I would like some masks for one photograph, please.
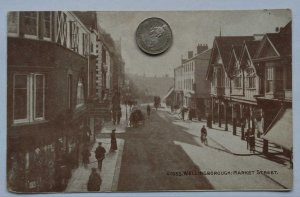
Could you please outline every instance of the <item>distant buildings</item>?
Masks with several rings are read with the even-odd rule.
[[[203,44],[197,46],[197,52],[194,56],[192,51],[188,51],[188,59],[182,59],[181,65],[174,69],[174,82],[175,98],[173,106],[178,107],[182,106],[189,109],[193,117],[203,118],[205,115],[208,101],[210,97],[209,94],[209,82],[205,80],[205,75],[208,65],[211,52],[207,45],[201,45]]]
[[[95,12],[9,12],[8,17],[8,25],[7,100],[7,139],[8,145],[7,150],[7,181],[9,190],[18,192],[41,191],[63,191],[72,169],[77,167],[83,146],[95,140],[95,132],[101,118],[110,117],[109,114],[100,114],[96,110],[99,104],[97,100],[99,95],[96,77],[102,76],[104,71],[110,72],[111,67],[119,65],[110,62],[112,51],[103,53],[106,59],[105,61],[99,58],[99,38],[100,34],[97,27],[97,18]],[[108,84],[112,84],[110,75],[106,81],[101,81],[101,87],[111,88]],[[99,70],[99,64],[104,67],[104,70]],[[116,74],[111,69],[112,75]]]

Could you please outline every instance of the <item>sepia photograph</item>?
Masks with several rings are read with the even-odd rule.
[[[6,185],[7,191],[12,193],[127,192],[208,191],[293,191],[293,167],[292,52],[292,13],[290,9],[261,9],[255,10],[142,11],[7,11],[7,128]]]

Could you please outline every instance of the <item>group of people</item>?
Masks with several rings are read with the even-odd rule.
[[[87,190],[90,191],[99,191],[102,183],[102,180],[100,175],[97,171],[97,168],[92,168],[87,185]],[[95,151],[95,158],[97,159],[98,165],[98,170],[101,171],[102,169],[102,165],[103,161],[105,158],[106,151],[104,147],[102,146],[102,142],[99,142],[97,147]],[[84,167],[87,168],[89,163],[90,163],[89,159],[91,155],[91,154],[87,146],[83,149],[82,154],[82,162]],[[117,150],[117,144],[116,137],[115,133],[116,129],[113,129],[111,135],[111,141],[110,152],[113,152]]]

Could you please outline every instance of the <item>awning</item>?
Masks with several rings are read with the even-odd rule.
[[[174,91],[174,88],[171,88],[168,92],[166,96],[161,100],[165,101]]]
[[[278,113],[278,116],[280,117],[276,117],[277,120],[271,128],[262,138],[268,140],[273,143],[278,145],[286,149],[291,150],[291,149],[293,146],[293,142],[292,123],[292,109],[282,109],[283,111]]]

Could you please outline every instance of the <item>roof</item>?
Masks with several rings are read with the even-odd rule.
[[[246,41],[244,47],[247,47],[250,57],[250,58],[254,58],[255,52],[256,52],[259,45],[261,41],[260,40],[257,40],[253,41]]]
[[[215,37],[216,44],[223,62],[225,69],[227,68],[231,51],[232,46],[235,46],[242,45],[244,41],[254,40],[253,39],[255,38],[252,36],[217,36],[219,37]]]
[[[230,51],[230,56],[227,68],[226,68],[227,70],[225,71],[229,72],[229,71],[233,66],[236,61],[239,61],[239,58],[242,51],[243,46],[241,45],[233,45]],[[231,59],[234,58],[233,60]],[[235,56],[234,54],[235,52]]]
[[[212,49],[208,49],[204,51],[199,54],[198,54],[194,57],[190,59],[196,58],[199,59],[209,59],[211,54]]]
[[[275,33],[268,33],[266,34],[274,46],[281,56],[291,55],[291,34]]]
[[[92,28],[93,29],[97,29],[97,17],[96,12],[92,11],[73,11],[73,12],[79,19],[88,29]]]
[[[174,91],[174,87],[173,87],[168,91],[167,95],[164,96],[162,100],[165,101]]]
[[[216,55],[215,53],[217,52],[220,54],[223,64],[225,72],[227,69],[230,57],[231,50],[233,46],[240,46],[242,45],[244,41],[249,41],[254,40],[254,37],[252,36],[216,36],[214,42],[212,51],[208,68],[206,75],[206,79],[209,79],[211,74],[212,73],[210,68],[212,63],[211,63]]]

